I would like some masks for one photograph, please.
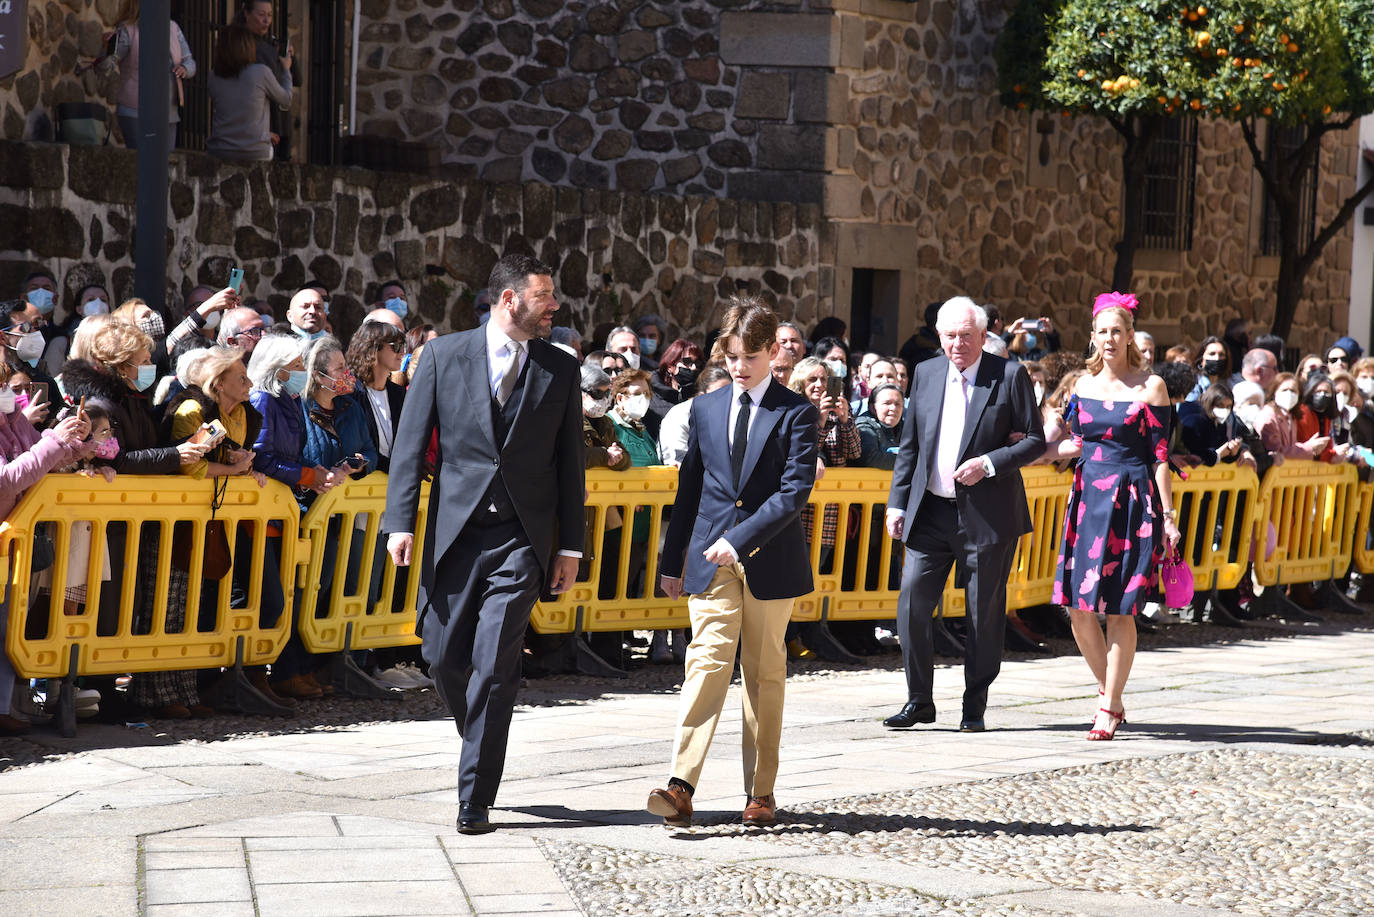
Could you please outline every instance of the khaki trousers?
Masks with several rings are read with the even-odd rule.
[[[740,649],[743,719],[743,773],[746,796],[764,796],[772,793],[777,772],[782,723],[786,666],[785,632],[795,599],[759,600],[748,589],[743,564],[721,565],[706,591],[688,598],[693,638],[687,650],[681,708],[672,775],[696,787],[719,719],[733,673],[737,643]]]

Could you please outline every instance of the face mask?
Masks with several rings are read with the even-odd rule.
[[[1219,376],[1224,370],[1224,361],[1219,359],[1204,360],[1203,367],[1204,372],[1209,376]]]
[[[1310,399],[1310,403],[1313,410],[1319,413],[1324,413],[1329,409],[1332,399],[1330,394],[1325,392],[1317,392],[1312,395]]]
[[[304,392],[307,382],[307,373],[303,370],[294,370],[289,372],[288,379],[281,384],[286,393],[294,397],[298,397]]]
[[[40,332],[34,331],[25,334],[20,337],[15,347],[15,352],[18,357],[34,365],[42,355],[45,343]]]
[[[1040,404],[1043,403],[1045,392],[1044,386],[1038,383],[1033,386],[1036,404]]]
[[[639,346],[642,354],[652,356],[656,351],[658,344],[658,340],[654,338],[639,337]]]
[[[1367,398],[1374,397],[1374,377],[1368,376],[1361,376],[1356,381],[1357,387],[1363,396]]]
[[[681,367],[675,372],[674,378],[680,388],[685,389],[689,387],[694,386],[697,374],[695,370],[690,369],[686,367]]]
[[[15,411],[17,398],[15,392],[6,384],[0,391],[0,414],[9,414]]]
[[[153,364],[145,364],[137,367],[137,373],[134,381],[134,385],[137,391],[141,392],[145,391],[155,383],[157,370]]]
[[[321,376],[324,381],[324,387],[336,395],[342,395],[347,394],[353,391],[355,387],[355,379],[350,371],[346,371],[341,378],[335,379],[327,375],[321,374]]]
[[[836,360],[824,360],[825,364],[831,371],[835,375],[842,379],[846,377],[848,372],[848,367],[844,362]]]
[[[146,334],[156,342],[162,341],[165,337],[165,325],[162,316],[157,313],[152,313],[147,316],[138,322],[138,327]]]
[[[216,310],[204,318],[203,330],[212,331],[218,329],[222,318],[222,313]]]
[[[54,309],[54,294],[48,290],[40,288],[29,291],[26,295],[27,300],[37,308],[42,314],[47,315],[52,313]]]
[[[307,341],[314,341],[324,335],[324,331],[310,332],[293,325],[292,329],[298,336]],[[209,327],[209,321],[207,320],[206,326]]]
[[[1029,351],[1036,349],[1038,339],[1036,335],[1031,333],[1026,333],[1024,340],[1024,345],[1026,350]]]
[[[648,397],[643,395],[635,395],[627,398],[620,404],[620,412],[628,419],[635,421],[641,420],[647,412],[650,402]]]
[[[1232,413],[1230,409],[1222,408],[1215,408],[1212,412],[1215,419],[1218,424],[1224,424],[1228,420]]]
[[[1284,390],[1275,394],[1274,399],[1276,405],[1286,411],[1291,411],[1297,404],[1299,399],[1297,393],[1291,390]]]
[[[105,440],[98,443],[94,453],[95,457],[106,460],[112,460],[119,454],[120,448],[117,438],[112,435]]]
[[[1345,392],[1337,392],[1336,397],[1336,403],[1339,411],[1344,412],[1349,403],[1349,399]]]
[[[583,402],[585,415],[590,418],[598,418],[604,416],[610,408],[612,398],[610,395],[598,399],[584,392]]]
[[[640,354],[633,352],[626,352],[621,355],[626,361],[629,369],[636,370],[640,369]]]
[[[404,319],[408,313],[408,303],[403,298],[397,297],[393,297],[385,301],[384,307],[396,314],[399,318]]]
[[[81,309],[83,316],[91,316],[108,314],[109,310],[108,304],[102,299],[97,298],[88,301],[84,303]]]
[[[1252,402],[1248,402],[1235,408],[1236,415],[1249,427],[1253,429],[1261,409],[1261,406]]]

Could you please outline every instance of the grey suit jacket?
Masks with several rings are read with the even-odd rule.
[[[442,336],[426,346],[406,396],[392,452],[384,528],[386,532],[414,532],[424,459],[434,431],[438,431],[438,459],[431,489],[421,582],[427,592],[434,582],[434,565],[455,542],[473,513],[485,510],[481,500],[495,477],[500,474],[528,539],[546,569],[555,549],[581,552],[583,543],[585,474],[579,365],[574,357],[540,339],[529,340],[525,385],[520,405],[504,443],[495,442],[485,328]]]
[[[971,486],[957,485],[955,498],[965,536],[971,544],[988,545],[1013,541],[1033,529],[1018,469],[1042,455],[1045,447],[1043,428],[1030,380],[1021,365],[984,352],[974,381],[957,461],[987,454],[997,473]],[[934,470],[939,429],[950,363],[944,356],[919,363],[913,371],[909,410],[894,468],[888,507],[906,511],[905,540],[910,543],[916,517]],[[1026,434],[1018,443],[1008,444],[1012,433]]]

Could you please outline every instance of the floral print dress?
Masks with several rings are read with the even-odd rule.
[[[1076,610],[1133,615],[1146,600],[1157,569],[1156,549],[1163,541],[1163,521],[1152,473],[1153,464],[1167,460],[1170,408],[1149,405],[1139,400],[1101,400],[1076,396],[1069,402],[1070,428],[1074,441],[1082,446],[1064,519],[1064,539],[1059,557],[1052,601]]]

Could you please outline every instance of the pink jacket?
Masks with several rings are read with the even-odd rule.
[[[17,410],[8,415],[0,414],[0,459],[4,460],[0,468],[0,519],[7,518],[22,497],[25,490],[37,482],[51,469],[75,462],[84,454],[84,450],[71,448],[63,444],[49,431],[39,434],[22,413]]]
[[[1297,441],[1296,421],[1293,415],[1283,412],[1272,402],[1264,406],[1256,420],[1256,431],[1268,452],[1282,454],[1285,458],[1310,459],[1316,457],[1312,449]]]

